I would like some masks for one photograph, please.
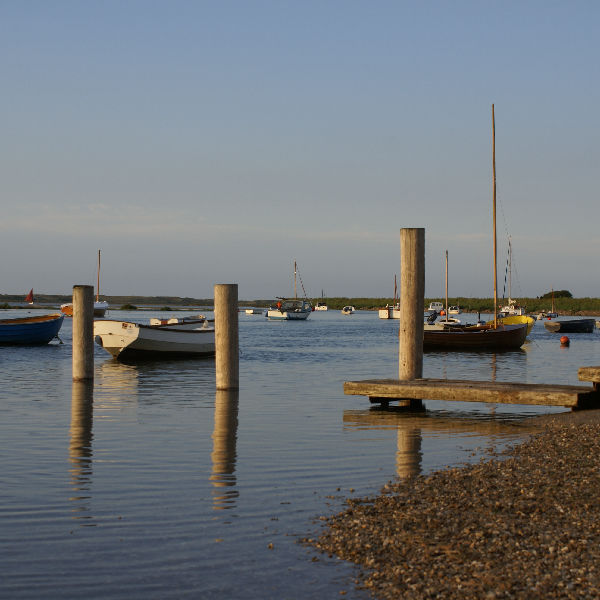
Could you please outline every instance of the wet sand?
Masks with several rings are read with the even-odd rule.
[[[533,418],[527,422],[538,431],[529,440],[503,453],[462,468],[452,468],[386,485],[377,497],[347,499],[347,510],[325,520],[325,527],[319,538],[304,541],[333,556],[356,563],[358,574],[356,585],[366,588],[377,598],[493,599],[498,598],[600,598],[600,411],[579,411]]]

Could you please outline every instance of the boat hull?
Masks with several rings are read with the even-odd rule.
[[[400,319],[400,309],[389,307],[387,308],[383,308],[378,310],[378,314],[380,319]]]
[[[104,317],[109,305],[104,300],[99,302],[94,302],[93,317]],[[73,317],[73,306],[72,302],[67,304],[61,304],[60,309],[61,313],[66,316]]]
[[[277,307],[270,307],[266,313],[267,318],[271,320],[306,320],[312,311],[312,307],[309,301],[296,299],[290,300],[283,299],[283,302],[279,302]]]
[[[271,320],[306,320],[310,314],[310,312],[295,312],[281,311],[278,309],[269,309],[267,312],[267,317]]]
[[[549,332],[556,333],[593,333],[595,326],[595,319],[572,319],[568,320],[562,320],[548,321],[544,322],[544,326]]]
[[[214,328],[205,326],[201,328],[191,329],[139,324],[125,321],[101,320],[94,322],[94,333],[96,340],[106,351],[119,360],[138,360],[159,358],[163,359],[211,356],[215,354],[215,333]]]
[[[64,315],[60,314],[52,314],[42,316],[7,319],[0,320],[0,345],[45,345],[58,335],[64,319]]]
[[[432,330],[424,330],[423,350],[491,351],[503,351],[519,349],[525,341],[527,333],[527,327],[524,323],[520,325],[504,325],[496,329],[485,327],[471,329],[467,328],[462,329],[456,328],[438,331]]]
[[[501,317],[497,320],[501,324],[508,325],[523,324],[527,324],[527,335],[529,335],[532,329],[535,322],[534,318],[523,315],[511,315],[509,316]],[[486,323],[492,325],[494,320],[491,320]]]

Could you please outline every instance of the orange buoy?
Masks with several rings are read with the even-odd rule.
[[[560,342],[562,346],[569,346],[570,342],[568,336],[563,336],[560,338]]]
[[[446,313],[445,310],[441,310],[440,312],[440,316],[445,316]]]

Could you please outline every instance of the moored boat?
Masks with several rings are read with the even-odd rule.
[[[107,301],[94,301],[93,316],[95,317],[104,317],[109,305]],[[66,316],[73,317],[73,304],[71,303],[60,304],[60,311]]]
[[[180,323],[149,325],[126,321],[108,320],[95,320],[94,325],[94,335],[97,343],[114,357],[122,361],[150,359],[171,359],[193,357],[212,356],[215,352],[215,330],[204,320],[194,323]]]
[[[355,307],[350,305],[349,305],[342,307],[341,313],[345,315],[350,315],[354,313],[355,311]]]
[[[500,309],[499,314],[500,317],[519,316],[526,316],[526,308],[517,304],[515,300],[509,298],[508,303]]]
[[[549,332],[556,333],[593,333],[595,326],[595,319],[590,318],[588,319],[563,319],[544,322],[544,326]]]
[[[400,319],[400,305],[401,304],[397,303],[392,305],[387,305],[384,308],[378,309],[378,314],[379,318],[384,319]]]
[[[97,282],[96,293],[96,299],[94,303],[93,314],[94,317],[104,317],[109,307],[109,303],[106,301],[102,301],[99,299],[100,293],[100,273],[101,255],[101,251],[98,250]],[[73,304],[71,303],[60,304],[60,311],[66,316],[73,317]]]
[[[150,318],[150,325],[158,325],[164,328],[189,329],[197,329],[201,327],[208,321],[204,315],[194,315],[194,316],[159,318]]]
[[[492,351],[518,350],[524,343],[527,335],[527,327],[525,323],[515,325],[500,325],[494,329],[494,325],[474,326],[455,326],[434,330],[424,330],[423,350]]]
[[[443,309],[444,311],[444,303],[435,301],[430,303],[428,308],[427,311],[430,312],[435,312],[440,313]]]
[[[494,107],[492,103],[493,161],[493,234],[494,258],[493,269],[494,295],[494,320],[491,324],[467,326],[454,326],[439,328],[433,327],[424,329],[423,350],[487,351],[496,351],[517,350],[524,344],[527,334],[527,323],[510,325],[499,322],[497,316],[497,263],[496,240],[496,189],[495,146],[495,128]]]
[[[306,294],[301,277],[300,279],[301,285],[306,299],[298,299],[297,292],[297,279],[298,273],[296,260],[294,262],[294,299],[290,299],[279,297],[275,306],[271,306],[264,315],[271,320],[306,320],[313,310],[310,302],[306,298]]]
[[[43,345],[48,343],[57,336],[64,319],[64,315],[60,314],[50,314],[38,316],[3,319],[0,320],[0,345]]]
[[[314,309],[316,311],[327,311],[328,309],[328,304],[327,306],[326,302],[317,302]]]
[[[516,300],[512,299],[512,244],[510,236],[508,242],[508,251],[507,272],[506,276],[508,280],[508,300],[506,305],[502,306],[498,314],[499,317],[524,316],[526,315],[526,307],[517,304]]]
[[[266,313],[267,318],[271,320],[306,320],[312,311],[312,307],[309,301],[300,299],[290,299],[280,298],[276,306],[269,308]]]
[[[507,325],[522,324],[526,324],[527,328],[527,335],[530,334],[532,329],[535,322],[534,318],[524,315],[513,315],[509,316],[498,317],[498,321],[499,323]],[[493,320],[491,320],[486,323],[489,325],[493,324]]]

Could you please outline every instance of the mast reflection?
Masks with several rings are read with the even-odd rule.
[[[213,441],[213,450],[211,454],[212,466],[212,473],[210,480],[213,486],[213,509],[218,510],[230,509],[235,507],[235,500],[239,495],[236,485],[235,467],[236,463],[236,452],[238,421],[239,390],[217,390],[215,400],[214,429],[212,437]]]
[[[71,487],[76,494],[68,499],[74,502],[73,509],[74,519],[91,519],[89,503],[91,497],[89,493],[92,473],[92,441],[93,435],[92,431],[93,413],[93,381],[72,382],[72,398],[69,452]]]

